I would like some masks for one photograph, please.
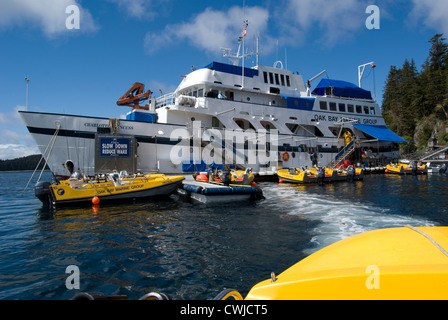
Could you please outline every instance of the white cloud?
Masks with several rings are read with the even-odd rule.
[[[37,147],[14,144],[0,144],[0,160],[6,160],[18,158],[27,156],[29,155],[40,154],[39,149],[38,151]]]
[[[97,30],[97,27],[93,20],[91,13],[80,5],[77,0],[13,0],[2,0],[0,3],[0,28],[6,28],[19,26],[22,27],[39,27],[47,37],[53,37],[73,30],[66,29],[66,20],[71,15],[66,13],[66,8],[71,5],[76,5],[80,11],[80,32]]]
[[[323,41],[322,45],[332,45],[350,36],[357,31],[365,28],[365,20],[368,16],[364,13],[368,4],[363,0],[341,0],[337,1],[331,0],[288,0],[285,6],[287,10],[281,10],[284,14],[284,27],[290,24],[290,30],[286,29],[286,32],[298,35],[303,38],[308,38],[313,37],[319,41]]]
[[[145,16],[153,16],[154,14],[150,7],[153,3],[155,1],[149,0],[108,0],[119,5],[120,10],[124,10],[129,16],[137,18],[141,18]]]
[[[145,35],[144,43],[146,51],[151,54],[164,47],[186,40],[192,45],[194,45],[200,50],[205,50],[211,52],[219,51],[221,47],[234,47],[235,43],[243,28],[243,11],[241,7],[234,6],[226,11],[221,11],[208,8],[196,16],[189,22],[184,23],[167,25],[163,31],[149,32]],[[246,7],[246,19],[249,21],[248,34],[256,35],[266,30],[269,17],[269,11],[260,7]]]
[[[10,112],[6,112],[0,113],[0,122],[1,126],[0,133],[0,158],[1,160],[17,158],[33,154],[41,154],[31,136],[27,131],[25,126],[18,112],[19,110],[23,110],[24,106],[17,106]]]
[[[437,31],[443,33],[448,33],[448,1],[444,0],[434,0],[430,1],[422,0],[411,0],[414,6],[411,12],[410,16],[413,21],[419,23],[417,22],[423,21],[424,25]]]

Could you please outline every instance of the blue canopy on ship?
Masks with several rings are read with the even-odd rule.
[[[363,89],[352,83],[344,81],[338,80],[326,79],[322,79],[312,93],[318,95],[322,96],[326,94],[326,88],[333,88],[333,95],[342,97],[346,97],[362,99],[367,99],[372,100],[371,92]]]
[[[380,141],[401,142],[407,143],[407,141],[402,138],[389,129],[385,126],[377,126],[358,124],[353,124],[354,127],[375,138],[379,140]]]

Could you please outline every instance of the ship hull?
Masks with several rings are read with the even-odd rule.
[[[255,175],[274,176],[279,168],[292,168],[313,167],[309,149],[302,148],[300,144],[305,137],[282,134],[269,136],[266,132],[258,134],[257,139],[263,143],[253,146],[249,143],[245,132],[240,130],[231,131],[237,140],[246,142],[238,146],[234,141],[233,146],[225,145],[224,137],[225,133],[220,130],[216,136],[222,136],[222,140],[216,148],[217,138],[204,135],[198,139],[193,138],[195,129],[184,125],[146,122],[120,119],[116,127],[111,129],[111,119],[105,118],[50,113],[30,112],[21,111],[19,112],[36,144],[43,155],[54,176],[67,176],[68,172],[64,165],[67,160],[72,160],[81,173],[87,176],[92,176],[98,173],[98,144],[97,138],[106,132],[112,135],[131,137],[135,138],[138,147],[133,155],[136,159],[136,167],[131,171],[152,172],[175,174],[202,171],[212,163],[233,165],[239,168],[252,168]],[[319,162],[321,166],[326,166],[338,155],[338,151],[343,145],[336,144],[327,146],[319,151]],[[287,138],[299,141],[294,145],[281,143]],[[393,152],[385,157],[396,157]],[[288,153],[288,158],[284,157],[284,153]]]

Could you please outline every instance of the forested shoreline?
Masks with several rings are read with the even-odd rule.
[[[40,155],[32,155],[28,156],[15,159],[7,160],[0,160],[0,171],[16,171],[35,170],[42,156]],[[42,170],[44,164],[44,160],[42,160],[38,168],[38,170]],[[49,169],[47,165],[45,169]]]
[[[431,47],[427,58],[419,70],[413,59],[406,59],[401,68],[391,66],[384,90],[382,108],[384,118],[388,127],[410,143],[400,145],[403,154],[426,150],[429,142],[439,145],[446,145],[448,141],[447,122],[448,100],[448,44],[442,34],[437,34],[429,40]]]

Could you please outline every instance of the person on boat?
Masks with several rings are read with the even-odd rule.
[[[227,97],[221,92],[223,91],[219,91],[218,98],[219,99],[227,99]]]
[[[211,87],[208,93],[207,91],[206,97],[210,98],[214,98],[214,95],[213,90]]]

